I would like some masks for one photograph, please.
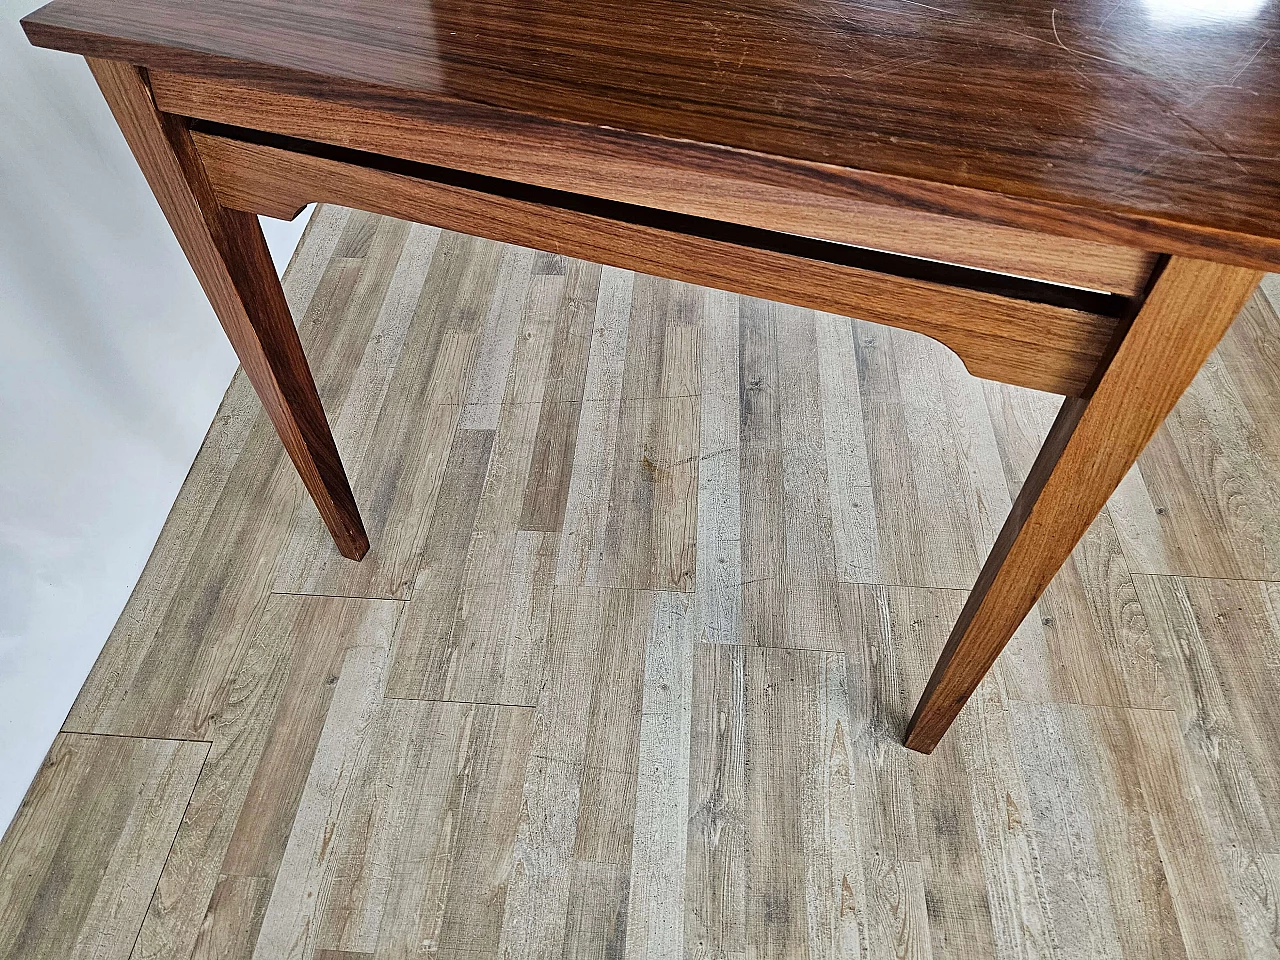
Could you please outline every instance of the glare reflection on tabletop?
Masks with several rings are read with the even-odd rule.
[[[1199,25],[1210,26],[1216,23],[1245,21],[1258,16],[1267,4],[1268,0],[1142,0],[1142,5],[1156,26],[1167,27],[1182,27]]]

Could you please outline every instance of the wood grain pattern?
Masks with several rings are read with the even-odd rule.
[[[814,313],[743,298],[739,308],[740,340],[740,403],[743,642],[768,646],[803,646],[832,650],[834,603],[830,585],[836,579],[825,458],[822,449],[822,415],[817,405],[817,369],[814,363]]]
[[[1280,449],[1280,430],[1270,412],[1271,399],[1280,387],[1280,361],[1271,324],[1273,308],[1261,292],[1247,304],[1215,357],[1203,368],[1170,419],[1119,492],[1121,499],[1112,510],[1126,553],[1136,572],[1152,574],[1192,574],[1229,579],[1274,579],[1280,575],[1280,558],[1268,533],[1280,522],[1280,498],[1266,466]]]
[[[558,269],[563,278],[554,315],[555,326],[545,383],[540,402],[540,414],[520,521],[521,530],[559,532],[562,526],[569,492],[569,484],[595,321],[600,268],[580,261],[567,261]]]
[[[412,219],[501,241],[556,250],[598,262],[913,329],[939,339],[958,353],[974,374],[1068,395],[1078,395],[1086,386],[1111,337],[1115,321],[1081,310],[1011,299],[991,293],[885,274],[709,237],[693,236],[656,226],[628,223],[588,212],[502,196],[410,175],[196,132],[194,138],[224,202],[255,208],[241,198],[246,190],[296,203],[322,200]]]
[[[1082,226],[1036,232],[1042,223],[1013,203],[997,216],[998,197],[986,197],[980,205],[956,205],[915,185],[912,193],[903,193],[901,181],[872,179],[866,187],[831,180],[828,169],[790,165],[761,167],[737,153],[646,137],[642,156],[636,157],[617,131],[547,130],[543,124],[519,125],[509,116],[413,115],[411,124],[389,103],[355,105],[299,96],[290,89],[246,86],[244,81],[157,71],[151,73],[159,103],[174,113],[333,144],[601,198],[924,257],[1118,293],[1138,292],[1150,271],[1154,256],[1131,245],[1142,241],[1141,231]],[[241,203],[267,215],[285,218],[295,213],[292,203],[261,192],[248,178],[236,178],[234,189]]]
[[[285,446],[341,552],[350,559],[360,559],[368,549],[367,538],[286,301],[259,225],[252,217],[219,205],[185,126],[174,118],[156,111],[146,79],[136,67],[112,61],[90,59],[90,67],[139,164]]]
[[[381,699],[387,653],[377,647],[355,647],[348,654],[267,909],[255,957],[311,957],[324,948],[393,956],[422,948],[445,955],[481,952],[495,947],[508,862],[530,725],[530,709]]]
[[[412,18],[382,0],[297,7],[284,0],[258,0],[243,9],[191,8],[166,0],[58,0],[23,21],[35,43],[187,74],[245,80],[258,106],[278,93],[324,98],[323,110],[277,100],[272,106],[300,126],[328,118],[338,138],[377,127],[364,110],[398,114],[401,143],[431,118],[495,140],[532,130],[572,156],[584,140],[636,161],[666,150],[677,158],[675,179],[689,169],[735,165],[749,182],[798,175],[863,200],[981,218],[1198,257],[1276,258],[1276,144],[1280,139],[1272,105],[1280,77],[1267,45],[1273,34],[1272,5],[1177,30],[1177,11],[1152,12],[1139,0],[1089,2],[1066,13],[1046,0],[1016,5],[994,1],[960,12],[916,6],[893,12],[867,0],[843,0],[804,11],[741,0],[698,14],[674,0],[582,6],[563,0],[475,4],[438,0]],[[358,123],[340,121],[339,106],[354,107]],[[231,102],[226,95],[202,98],[211,109]]]
[[[907,742],[914,750],[931,751],[1044,589],[1198,371],[1262,278],[1256,271],[1174,258],[1166,265],[1088,398],[1068,399],[1062,407],[932,675],[908,730]]]
[[[798,957],[1274,960],[1280,952],[1276,682],[1280,682],[1280,595],[1271,581],[1197,577],[1193,566],[1280,549],[1271,525],[1195,523],[1196,553],[1187,528],[1122,523],[1123,497],[1107,505],[931,758],[901,748],[902,727],[966,599],[964,584],[1026,477],[1060,400],[968,378],[955,356],[927,337],[824,314],[589,265],[322,206],[283,282],[340,438],[403,429],[413,444],[364,451],[357,469],[389,505],[382,523],[408,581],[400,599],[379,599],[383,582],[339,579],[336,555],[244,374],[237,376],[149,565],[52,753],[38,805],[0,843],[0,954],[26,957],[35,930],[51,956],[102,956],[346,960],[415,956],[694,958]],[[1266,350],[1280,323],[1260,294],[1227,335],[1189,404],[1225,412],[1170,422],[1144,456],[1169,503],[1228,502],[1241,471],[1171,466],[1220,447],[1264,477],[1280,468],[1268,431],[1279,413]],[[560,531],[520,530],[546,402],[581,404]],[[679,439],[688,470],[665,508],[642,458]],[[1190,575],[1144,574],[1137,561],[1163,551]],[[373,598],[295,594],[293,584],[373,594]],[[655,579],[660,557],[690,564],[683,578]],[[784,585],[768,607],[754,591],[762,573]],[[175,741],[194,761],[186,774],[164,758]],[[403,450],[436,450],[434,465],[400,460]],[[575,270],[595,294],[566,297]]]
[[[207,743],[177,740],[153,740],[64,733],[58,735],[6,835],[0,854],[0,953],[7,957],[42,958],[128,958],[209,748]]]
[[[349,405],[338,418],[339,432],[353,438],[351,460],[353,481],[364,507],[365,520],[378,547],[357,566],[344,563],[336,552],[310,535],[315,523],[305,515],[296,516],[275,588],[280,591],[405,599],[422,560],[431,506],[438,492],[471,365],[476,358],[480,333],[490,311],[503,254],[501,247],[451,233],[438,241],[434,230],[423,230],[390,275],[383,263],[387,295],[376,312],[375,333],[366,340],[360,366],[363,377],[351,385],[361,402]],[[394,522],[404,514],[416,518],[411,526]],[[392,448],[400,453],[389,460],[379,454]]]
[[[840,497],[832,499],[840,580],[966,589],[973,581],[1012,501],[998,465],[998,450],[981,389],[954,358],[926,345],[915,335],[857,321],[849,327],[838,325],[826,342],[841,352],[823,360],[820,373],[829,401],[822,405],[824,428],[848,433],[833,433],[827,441],[827,463]]]
[[[349,644],[373,644],[386,648],[394,627],[398,604],[329,598],[316,599],[271,597],[266,602],[250,642],[235,653],[232,676],[211,719],[212,746],[135,944],[133,957],[183,955],[197,947],[215,952],[251,940],[290,828],[321,724],[325,719],[338,663]],[[249,915],[250,927],[229,927],[218,922],[228,909]],[[235,884],[227,899],[227,877],[261,878],[259,885]],[[220,929],[231,937],[229,944],[216,939]]]
[[[417,588],[422,612],[414,624],[414,643],[399,645],[388,683],[393,696],[402,696],[435,682],[449,670],[445,663],[426,661],[434,647],[452,637],[455,615],[462,600],[466,556],[471,548],[474,527],[493,443],[493,433],[489,431],[457,431],[444,470],[432,523],[427,532]]]
[[[1181,738],[1186,748],[1189,776],[1208,784],[1201,797],[1234,909],[1249,950],[1263,956],[1280,948],[1280,932],[1275,905],[1274,853],[1280,833],[1277,817],[1276,714],[1269,706],[1278,663],[1276,619],[1280,612],[1280,592],[1274,583],[1195,578],[1138,577],[1138,589],[1153,625],[1162,664],[1171,677]]]
[[[227,689],[238,651],[252,636],[257,614],[271,589],[277,553],[291,515],[301,502],[302,490],[251,387],[242,371],[233,381],[184,491],[171,513],[155,551],[99,657],[100,670],[83,686],[65,724],[68,730],[124,735],[207,739]],[[319,382],[331,404],[345,399],[354,344],[361,350],[369,328],[340,322],[344,303],[359,266],[358,261],[329,259],[351,224],[347,210],[322,207],[308,229],[308,243],[285,275],[286,293],[302,317],[300,325]]]
[[[1159,663],[1155,643],[1133,581],[1133,570],[1115,519],[1119,491],[1086,532],[1017,633],[1022,641],[1012,644],[1001,664],[1003,680],[1012,696],[1022,700],[1068,702],[1101,706],[1167,709],[1170,705],[1167,678]],[[1033,467],[1040,442],[1052,425],[1058,404],[1055,398],[987,383],[983,385],[1011,496],[1015,497]]]

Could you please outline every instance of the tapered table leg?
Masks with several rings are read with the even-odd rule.
[[[90,67],[118,123],[278,433],[343,556],[358,560],[368,551],[368,541],[282,289],[256,217],[220,206],[215,197],[184,121],[156,110],[145,75],[136,67],[123,62],[89,59]]]
[[[907,729],[906,746],[926,754],[932,751],[1018,627],[1207,358],[1261,278],[1258,271],[1175,257],[1164,265],[1142,306],[1086,397],[1065,401],[942,653]]]

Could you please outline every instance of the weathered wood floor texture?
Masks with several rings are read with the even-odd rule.
[[[1252,302],[933,758],[900,748],[903,724],[1055,411],[1054,399],[972,379],[948,351],[919,336],[331,208],[320,208],[288,273],[286,286],[374,544],[362,565],[339,558],[242,375],[235,379],[141,580],[0,849],[0,957],[339,960],[434,958],[1280,958],[1280,325],[1262,293]]]

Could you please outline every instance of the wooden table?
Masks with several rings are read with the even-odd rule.
[[[920,331],[952,348],[976,375],[1064,395],[1062,408],[954,628],[905,734],[908,748],[930,752],[1220,338],[1266,269],[1280,266],[1280,50],[1274,43],[1280,0],[1245,0],[1219,5],[1171,0],[932,0],[603,0],[56,0],[22,21],[32,43],[84,55],[263,403],[343,555],[358,561],[369,545],[255,213],[290,219],[311,201],[334,202],[498,240]]]

